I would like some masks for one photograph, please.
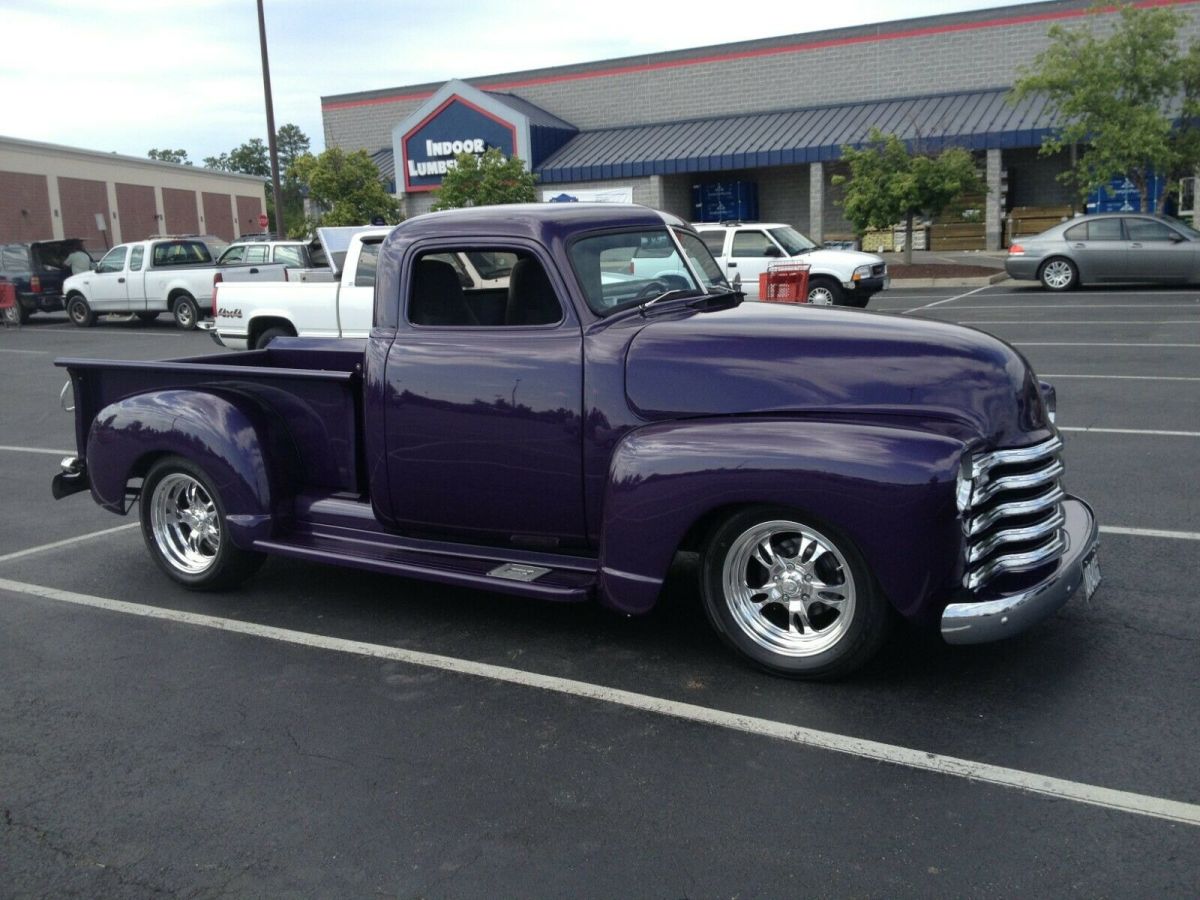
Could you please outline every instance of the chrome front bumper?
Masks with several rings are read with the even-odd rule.
[[[1038,585],[1018,593],[983,599],[974,602],[952,603],[943,611],[940,628],[942,636],[950,644],[965,644],[991,642],[1014,635],[1049,617],[1086,586],[1089,595],[1098,583],[1088,569],[1098,546],[1098,527],[1093,511],[1083,500],[1069,496],[1061,505],[1066,519],[1062,532],[1068,547],[1056,564],[1053,573]]]

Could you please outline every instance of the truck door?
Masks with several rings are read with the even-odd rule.
[[[127,288],[127,308],[131,311],[142,311],[146,310],[145,269],[145,247],[141,244],[131,246],[128,263]]]
[[[388,350],[385,365],[388,517],[400,530],[441,533],[467,539],[547,549],[585,544],[582,466],[582,332],[556,270],[537,248],[526,246],[427,245],[407,258],[397,335]],[[478,252],[509,261],[503,287],[465,289],[457,271],[444,260],[444,253]]]
[[[98,263],[95,270],[84,282],[88,303],[95,312],[100,313],[124,311],[128,310],[128,274],[126,267],[129,245],[120,245],[111,249]]]

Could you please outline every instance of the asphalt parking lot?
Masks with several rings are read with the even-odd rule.
[[[1009,282],[986,288],[890,291],[872,300],[872,310],[971,324],[1013,342],[1057,389],[1070,489],[1093,504],[1101,523],[1103,585],[1094,598],[1005,643],[957,648],[902,631],[863,675],[835,685],[786,682],[746,668],[710,633],[684,563],[653,614],[629,621],[590,606],[556,606],[274,559],[238,591],[191,595],[165,579],[146,554],[135,521],[106,514],[85,495],[52,501],[48,483],[73,441],[73,418],[59,410],[57,355],[152,359],[222,352],[203,334],[178,332],[166,322],[75,329],[61,316],[35,316],[25,328],[0,332],[0,697],[0,896],[402,896],[407,897],[1194,896],[1200,880],[1200,499],[1200,290],[1084,290],[1060,296]]]

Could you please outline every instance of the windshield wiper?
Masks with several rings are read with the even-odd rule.
[[[698,309],[705,309],[718,308],[739,304],[744,298],[744,293],[734,288],[729,288],[711,292],[698,292],[693,289],[676,289],[665,292],[640,304],[639,309],[644,315],[650,307],[661,302],[685,299],[689,300],[686,305]]]
[[[640,304],[639,308],[643,313],[652,306],[664,301],[693,296],[697,293],[695,289],[691,288],[668,290],[649,299]]]

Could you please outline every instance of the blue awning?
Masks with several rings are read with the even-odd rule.
[[[1012,105],[1008,100],[1008,88],[811,107],[793,110],[586,131],[575,136],[535,170],[546,184],[798,164],[839,159],[842,145],[859,145],[866,141],[872,127],[897,135],[910,145],[934,152],[952,145],[975,149],[1037,147],[1056,125],[1042,97],[1032,97]]]

